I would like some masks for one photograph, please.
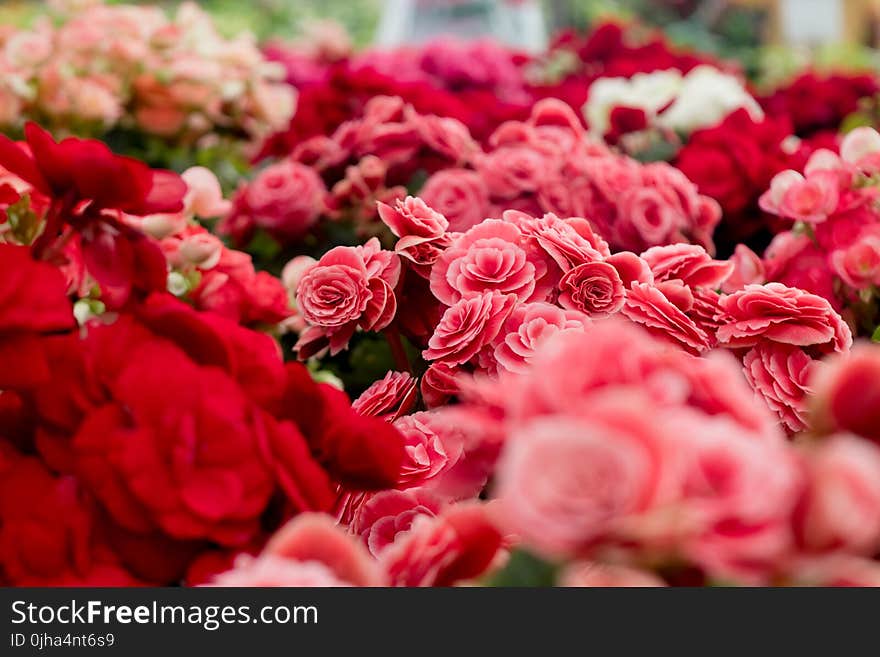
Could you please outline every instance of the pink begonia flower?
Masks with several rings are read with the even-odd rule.
[[[632,587],[636,588],[653,587],[662,587],[667,586],[663,579],[653,573],[632,567],[587,561],[575,561],[565,566],[558,578],[557,585],[565,587]]]
[[[848,351],[852,343],[852,333],[847,325],[824,298],[777,283],[770,283],[766,285],[749,285],[735,293],[721,298],[719,319],[722,323],[717,332],[717,337],[722,344],[732,348],[753,346],[762,338],[777,342],[799,346],[817,346],[824,350]]]
[[[561,219],[551,212],[539,218],[517,211],[509,210],[503,214],[504,220],[516,225],[525,237],[534,240],[540,247],[556,264],[564,272],[578,265],[601,260],[610,255],[608,244],[594,232],[588,221],[576,217]]]
[[[641,395],[596,395],[590,406],[597,411],[595,416],[567,417],[563,415],[540,418],[509,428],[511,432],[497,469],[496,493],[505,527],[531,548],[548,557],[576,556],[593,543],[614,533],[625,518],[644,512],[670,498],[672,480],[664,450],[671,449],[672,437],[655,417],[622,412],[626,404],[644,408]]]
[[[381,553],[380,563],[387,572],[392,586],[448,586],[479,577],[496,564],[502,548],[503,536],[490,520],[484,505],[473,503],[460,503],[448,507],[434,518],[420,516],[415,519],[410,530],[400,535],[398,539]]]
[[[654,335],[679,345],[693,353],[700,353],[708,350],[711,346],[711,337],[672,300],[682,300],[683,297],[675,296],[670,298],[671,293],[676,292],[687,294],[688,289],[683,286],[669,286],[665,292],[658,287],[641,283],[633,283],[627,292],[625,302],[621,312],[632,321],[644,326]],[[691,294],[690,303],[694,302]]]
[[[740,290],[750,284],[762,284],[766,281],[764,264],[760,257],[746,245],[738,244],[729,260],[732,265],[732,273],[721,285],[722,291],[729,294]]]
[[[450,469],[462,458],[464,445],[462,438],[456,431],[435,421],[436,417],[431,412],[420,412],[410,415],[406,415],[394,421],[394,426],[404,438],[405,454],[397,487],[402,489],[429,485],[441,477],[444,472]]]
[[[462,299],[493,291],[515,295],[520,301],[543,300],[554,283],[547,280],[550,259],[544,252],[528,244],[519,228],[515,224],[502,220],[487,220],[452,240],[452,244],[440,255],[430,274],[431,290],[442,303],[450,306]]]
[[[423,401],[428,408],[433,408],[445,406],[447,402],[459,393],[460,387],[456,380],[461,374],[457,367],[444,362],[440,361],[431,364],[422,376],[420,383],[420,390]]]
[[[684,440],[677,449],[686,462],[683,483],[682,512],[692,525],[683,541],[683,551],[688,557],[718,578],[764,585],[790,553],[794,543],[790,519],[802,489],[803,481],[793,453],[784,441],[755,440],[730,421],[722,418],[697,422],[693,416],[681,416],[682,424],[670,423],[669,430],[674,431]]]
[[[462,299],[445,312],[428,344],[428,349],[423,352],[425,360],[440,360],[452,365],[465,363],[474,358],[481,349],[493,341],[517,303],[517,298],[513,295],[486,291],[479,295]]]
[[[880,167],[880,134],[874,128],[863,126],[854,129],[843,138],[840,149],[841,159],[847,163],[853,165],[869,174],[877,172]]]
[[[701,246],[686,244],[672,244],[674,245],[652,247],[641,254],[641,258],[648,263],[656,281],[664,281],[676,279],[691,287],[705,287],[716,289],[733,273],[733,263],[715,260]]]
[[[213,172],[204,167],[194,166],[184,171],[181,176],[188,188],[184,201],[185,207],[195,216],[205,218],[213,218],[225,215],[231,207],[231,202],[223,198],[223,193],[219,182]]]
[[[386,376],[370,385],[357,399],[352,402],[352,409],[365,416],[386,417],[393,419],[397,416],[406,414],[412,409],[416,401],[416,383],[412,376],[406,372],[389,371]]]
[[[760,342],[743,357],[743,366],[746,377],[758,396],[778,415],[789,432],[796,433],[807,428],[809,396],[813,393],[810,382],[814,369],[820,364],[812,358],[800,347],[768,341]]]
[[[410,530],[416,518],[422,516],[433,517],[439,514],[444,505],[440,498],[429,491],[417,488],[405,491],[393,490],[379,492],[372,496],[358,508],[350,526],[351,531],[362,538],[371,554],[378,557],[384,549],[393,543],[399,535]]]
[[[849,434],[838,434],[823,440],[807,452],[805,460],[808,484],[795,516],[795,524],[799,543],[805,550],[817,552],[828,551],[842,551],[869,556],[874,555],[880,547],[880,447],[868,441]]]
[[[378,331],[388,326],[396,313],[396,301],[394,290],[400,275],[400,262],[396,254],[382,250],[377,239],[373,238],[361,247],[336,247],[328,252],[302,276],[297,289],[297,303],[303,317],[310,326],[302,333],[296,347],[301,359],[305,359],[329,347],[331,354],[337,353],[346,347],[356,329]]]
[[[563,308],[579,311],[593,318],[602,318],[615,313],[621,309],[625,302],[625,289],[617,269],[606,262],[592,262],[576,266],[565,273],[560,281],[558,302]]]
[[[584,327],[590,323],[590,319],[581,312],[561,309],[548,303],[538,302],[518,305],[507,319],[497,337],[493,354],[494,362],[498,369],[514,372],[526,370],[534,354],[553,336],[562,331],[583,331]]]
[[[447,218],[450,231],[464,232],[478,224],[489,216],[489,194],[482,176],[474,171],[463,169],[444,169],[432,175],[426,182],[418,194],[426,204],[435,209]]]
[[[269,166],[258,174],[242,191],[244,207],[241,211],[257,226],[284,240],[295,240],[301,238],[315,223],[323,210],[327,191],[323,182],[314,169],[289,159],[285,159]]]
[[[837,250],[830,254],[830,263],[833,270],[846,284],[857,290],[867,289],[874,285],[880,285],[880,237],[869,235],[861,238],[845,249]]]
[[[839,356],[828,362],[827,366],[819,371],[813,383],[815,394],[812,400],[814,430],[822,432],[851,432],[880,444],[880,376],[880,346],[869,344],[857,344],[850,354]]]
[[[240,556],[232,570],[218,576],[213,583],[223,586],[381,586],[386,583],[385,574],[363,545],[335,524],[331,516],[317,513],[304,513],[297,516],[273,535],[258,557]]]
[[[430,276],[430,269],[451,242],[451,238],[447,234],[448,222],[444,216],[432,209],[420,199],[407,196],[404,200],[397,199],[393,207],[380,201],[378,205],[378,213],[381,219],[391,230],[394,235],[399,238],[394,247],[396,253],[411,262],[415,270],[426,279]]]

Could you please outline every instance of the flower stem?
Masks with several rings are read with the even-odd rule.
[[[411,372],[411,366],[399,333],[396,328],[390,327],[383,331],[383,334],[389,344],[394,361],[398,370],[402,371]]]

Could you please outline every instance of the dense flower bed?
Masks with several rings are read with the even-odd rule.
[[[436,41],[420,48],[355,52],[339,29],[319,24],[299,43],[266,45],[219,38],[207,17],[187,5],[170,20],[158,9],[86,4],[63,21],[1,35],[0,119],[11,136],[0,136],[0,583],[8,585],[445,586],[458,584],[600,586],[721,585],[880,585],[880,347],[870,343],[880,332],[880,133],[850,117],[873,102],[879,83],[872,75],[805,73],[786,86],[763,92],[734,65],[675,49],[659,36],[608,23],[588,35],[564,34],[542,55],[526,56],[491,42]],[[214,140],[233,137],[256,158],[245,176],[194,164]],[[136,158],[111,136],[121,129],[162,139],[166,149],[191,149],[184,159]]]

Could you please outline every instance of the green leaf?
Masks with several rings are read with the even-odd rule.
[[[490,576],[486,582],[487,586],[500,587],[551,587],[555,585],[559,567],[523,549],[516,549],[511,553],[510,558],[504,568]]]
[[[880,343],[880,326],[878,326],[874,331],[871,338],[872,342],[879,343]]]

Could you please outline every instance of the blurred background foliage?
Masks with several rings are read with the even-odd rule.
[[[806,52],[787,47],[765,45],[766,12],[734,0],[541,0],[550,33],[566,27],[584,31],[597,22],[610,18],[638,19],[641,23],[661,27],[672,42],[740,61],[749,76],[769,82],[784,78],[810,62],[819,69],[878,67],[877,50],[855,45],[832,44]],[[247,29],[260,40],[296,38],[300,26],[312,19],[332,19],[346,26],[357,48],[367,46],[374,39],[384,0],[196,0],[200,5],[212,14],[222,32],[230,36]],[[35,0],[0,0],[0,24],[28,24],[37,16],[46,12],[46,2]],[[148,2],[172,9],[183,0],[105,0],[109,4]]]

